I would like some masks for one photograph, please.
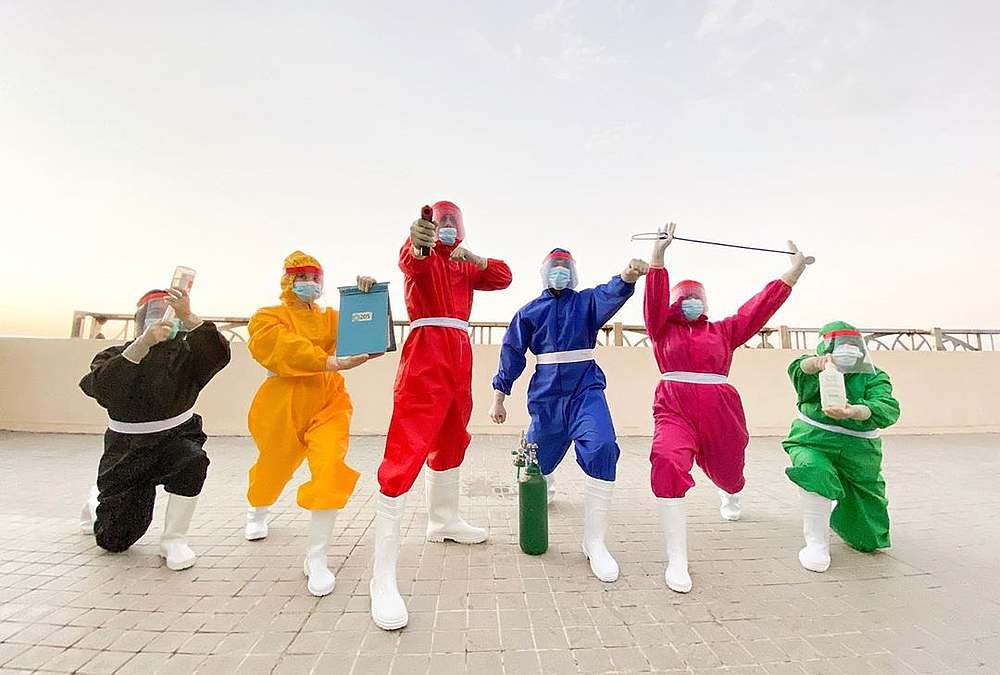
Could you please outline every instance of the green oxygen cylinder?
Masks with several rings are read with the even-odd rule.
[[[515,464],[518,468],[519,524],[519,543],[523,552],[530,555],[541,555],[547,551],[548,543],[547,484],[537,462],[537,445],[527,443],[523,433],[520,451],[515,451]]]

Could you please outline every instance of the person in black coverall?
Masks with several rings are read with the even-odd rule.
[[[99,546],[114,553],[127,550],[150,528],[157,485],[163,485],[169,496],[160,551],[169,569],[179,570],[191,567],[196,559],[185,539],[210,461],[203,448],[207,438],[202,429],[202,418],[192,411],[199,394],[209,381],[230,362],[230,345],[211,322],[203,321],[191,312],[188,294],[183,290],[151,291],[140,298],[136,315],[136,340],[104,350],[94,357],[89,373],[80,382],[81,389],[107,410],[109,418],[96,486],[92,489],[80,519],[84,530],[93,533]]]

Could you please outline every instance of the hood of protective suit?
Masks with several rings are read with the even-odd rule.
[[[576,288],[578,284],[578,275],[575,261],[568,250],[560,248],[555,248],[544,259],[540,271],[543,288],[550,289],[549,275],[553,268],[557,266],[565,267],[569,271],[570,277],[569,282],[566,288],[571,290]]]
[[[454,227],[457,231],[457,235],[455,243],[451,245],[445,244],[439,241],[436,247],[441,247],[443,251],[449,254],[456,247],[460,245],[465,238],[465,233],[463,220],[461,211],[457,205],[449,201],[439,201],[432,205],[432,220],[437,228],[446,227]]]
[[[302,251],[295,251],[286,257],[283,264],[283,274],[280,282],[281,292],[280,297],[283,304],[290,305],[298,305],[303,303],[293,291],[293,285],[297,274],[312,273],[320,275],[321,284],[324,272],[318,260]]]
[[[833,334],[839,331],[857,331],[856,327],[844,321],[834,321],[824,325],[819,330],[819,335],[821,340],[817,346],[816,351],[818,355],[822,356],[830,353],[833,348]]]
[[[687,323],[698,321],[707,320],[708,307],[707,295],[703,285],[699,282],[692,280],[682,280],[673,286],[671,293],[670,315],[672,320]],[[700,299],[704,306],[702,315],[692,321],[687,320],[682,310],[682,303],[684,299],[690,297],[696,297]]]

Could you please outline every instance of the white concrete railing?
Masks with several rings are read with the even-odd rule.
[[[890,433],[1000,432],[1000,398],[996,393],[996,382],[1000,381],[1000,352],[885,351],[872,352],[875,363],[890,373],[902,408],[902,418]],[[33,431],[102,432],[107,421],[103,410],[80,391],[78,384],[96,353],[114,343],[107,340],[0,338],[0,429]],[[741,392],[751,433],[758,435],[784,435],[795,413],[795,396],[785,371],[798,352],[774,349],[746,349],[736,352],[730,379]],[[659,374],[650,349],[599,347],[595,355],[608,380],[607,397],[620,435],[644,436],[652,433],[651,405]],[[207,431],[214,434],[246,435],[246,416],[251,400],[266,372],[251,359],[245,344],[233,343],[233,362],[212,381],[200,398],[197,409],[204,417]],[[398,351],[344,374],[354,403],[353,433],[366,435],[385,434],[392,408],[392,393],[399,355]],[[517,433],[528,424],[524,394],[533,369],[533,358],[508,399],[509,422],[501,428],[489,422],[487,416],[500,346],[474,344],[473,388],[474,408],[470,429],[473,433]]]
[[[1000,347],[1000,330],[984,329],[971,329],[863,328],[862,332],[871,351],[885,350],[902,351],[998,351]],[[134,334],[134,315],[75,311],[69,337],[120,340],[130,339]],[[780,326],[765,328],[743,346],[758,349],[813,349],[818,339],[818,328],[808,328]],[[597,343],[604,346],[649,346],[645,326],[616,322],[603,326]],[[504,322],[470,322],[469,332],[473,344],[486,345],[500,344],[508,324]],[[246,342],[249,317],[202,317],[216,323],[220,330],[233,342]],[[409,330],[409,321],[394,321],[398,343],[402,344]]]

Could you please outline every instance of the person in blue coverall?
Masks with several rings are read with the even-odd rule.
[[[636,282],[649,268],[642,260],[632,260],[623,272],[606,283],[593,288],[576,291],[578,279],[575,263],[570,253],[563,249],[554,249],[544,260],[541,273],[544,290],[540,296],[520,309],[512,319],[503,341],[498,371],[493,381],[495,397],[489,416],[495,423],[506,421],[504,401],[526,366],[525,353],[530,350],[536,357],[536,369],[528,388],[528,408],[531,420],[527,435],[529,441],[538,445],[538,462],[549,485],[549,501],[554,496],[552,474],[573,441],[578,463],[585,473],[583,550],[596,577],[605,582],[614,582],[619,576],[619,566],[606,547],[607,514],[616,475],[616,465],[620,452],[604,391],[606,384],[605,376],[594,360],[593,352],[600,328],[615,315],[634,293]]]

